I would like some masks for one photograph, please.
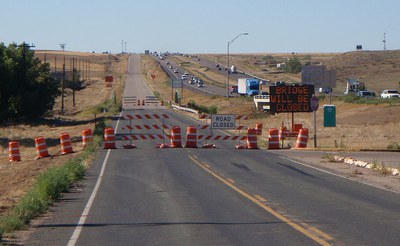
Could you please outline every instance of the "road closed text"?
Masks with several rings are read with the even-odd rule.
[[[236,125],[236,116],[234,115],[212,115],[211,120],[211,127],[215,129],[234,129]]]

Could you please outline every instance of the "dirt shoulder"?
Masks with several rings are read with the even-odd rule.
[[[334,162],[329,158],[325,158],[333,152],[319,151],[297,150],[267,150],[274,153],[313,167],[321,169],[343,177],[351,180],[398,193],[400,196],[400,176],[388,175],[368,168],[364,168],[342,162]],[[370,154],[367,152],[348,152],[345,156],[352,157],[358,160],[370,160]],[[391,160],[396,158],[400,153],[396,152],[387,152],[386,155],[385,160]]]

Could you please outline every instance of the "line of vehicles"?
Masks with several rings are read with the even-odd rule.
[[[367,98],[371,98],[376,97],[376,96],[375,92],[370,91],[366,89],[365,83],[361,82],[357,79],[348,79],[346,85],[346,89],[344,93],[345,95],[354,94],[360,97]],[[400,97],[399,92],[398,90],[392,89],[386,89],[384,90],[383,90],[380,96],[382,98],[396,98]]]

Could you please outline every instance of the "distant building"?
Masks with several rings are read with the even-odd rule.
[[[327,70],[325,65],[308,65],[302,67],[302,83],[305,84],[312,84],[317,88],[335,88],[336,86],[336,71],[332,70]]]
[[[150,53],[150,51],[149,50],[145,50],[145,55],[149,55]]]

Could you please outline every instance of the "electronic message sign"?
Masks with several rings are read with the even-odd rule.
[[[314,85],[301,85],[295,84],[297,85],[288,85],[274,86],[270,86],[270,110],[272,114],[277,113],[283,113],[290,112],[294,113],[299,112],[312,112],[311,104],[311,99],[314,93]]]

